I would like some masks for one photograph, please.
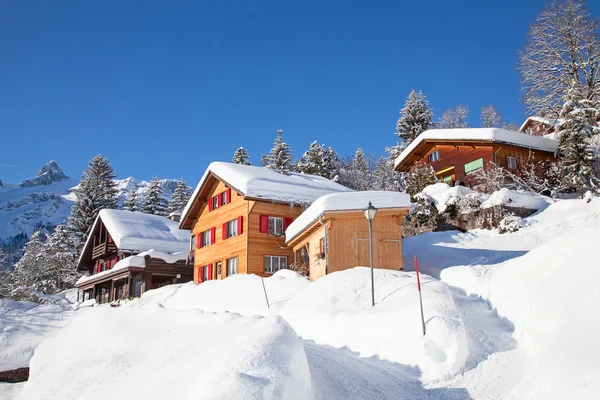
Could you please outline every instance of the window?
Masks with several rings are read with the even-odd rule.
[[[209,280],[209,266],[203,266],[202,269],[202,282]]]
[[[196,236],[197,235],[193,234],[191,236],[190,251],[193,251],[195,249],[196,245]]]
[[[442,179],[443,182],[446,183],[450,183],[452,180],[452,176],[450,175],[451,176],[447,176]]]
[[[237,219],[230,221],[226,224],[226,238],[228,238],[239,235],[238,234],[238,221]]]
[[[284,222],[283,218],[269,216],[268,221],[268,233],[272,235],[278,236],[282,236],[284,232]]]
[[[238,257],[234,257],[236,258],[227,259],[226,264],[227,262],[227,276],[232,276],[230,275],[238,274]]]
[[[465,173],[466,175],[471,174],[483,168],[483,157],[468,163],[464,165]]]
[[[227,192],[223,192],[219,194],[220,198],[220,204],[223,205],[228,203],[227,198]]]
[[[434,152],[429,154],[428,156],[428,160],[429,162],[433,162],[439,160],[440,158],[440,151],[438,150]]]
[[[217,196],[215,196],[211,198],[212,204],[212,208],[213,210],[218,208],[219,206],[219,197]]]
[[[265,256],[265,273],[274,273],[282,269],[287,269],[287,257],[277,256]]]
[[[516,157],[510,156],[508,156],[506,157],[507,161],[507,165],[509,169],[517,169],[517,161]]]
[[[207,246],[211,244],[211,230],[208,230],[201,233],[201,243],[202,247]]]

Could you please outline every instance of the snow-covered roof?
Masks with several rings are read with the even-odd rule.
[[[288,243],[319,219],[325,212],[342,211],[351,211],[364,210],[368,205],[370,200],[376,209],[410,208],[411,202],[408,193],[384,191],[363,191],[361,192],[339,193],[330,194],[320,197],[291,224],[286,231],[286,243]]]
[[[519,131],[523,132],[527,125],[531,122],[535,122],[547,125],[551,127],[557,126],[556,125],[563,120],[559,119],[553,119],[536,116],[531,116],[526,119],[519,129]]]
[[[395,167],[402,163],[406,158],[410,156],[417,147],[422,143],[426,141],[484,141],[496,143],[501,143],[550,152],[555,152],[558,146],[558,141],[528,134],[506,130],[499,128],[465,128],[463,129],[436,129],[428,130],[422,133],[412,142],[402,152],[395,160]]]
[[[137,253],[153,249],[157,251],[169,253],[189,251],[189,231],[179,229],[178,223],[165,217],[124,210],[102,209],[98,215],[91,232],[95,232],[98,222],[102,221],[119,250]],[[80,262],[93,235],[90,234],[80,258]]]
[[[145,260],[146,255],[152,258],[161,259],[170,264],[176,263],[178,261],[186,261],[189,255],[189,251],[185,251],[172,254],[154,250],[150,250],[138,254],[127,257],[117,262],[111,269],[100,272],[99,273],[79,278],[75,285],[81,285],[85,283],[107,275],[115,274],[118,271],[130,267],[145,268],[146,265]]]
[[[213,162],[208,167],[183,211],[181,222],[185,221],[195,200],[211,173],[242,194],[247,198],[287,203],[306,205],[310,204],[323,195],[339,192],[352,192],[352,190],[323,177],[313,175],[296,173],[280,173],[279,171],[265,168],[224,162]]]

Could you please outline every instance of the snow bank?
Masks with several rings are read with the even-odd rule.
[[[10,370],[28,366],[34,351],[41,341],[53,334],[67,323],[73,314],[70,304],[55,304],[39,305],[34,303],[17,301],[4,298],[0,302],[0,371]]]
[[[369,200],[378,209],[401,208],[409,208],[411,204],[409,195],[405,193],[382,191],[364,191],[362,192],[336,193],[326,195],[319,198],[292,223],[286,231],[286,242],[288,242],[321,217],[325,212],[334,211],[364,210],[368,206]]]
[[[257,314],[261,315],[274,314],[287,301],[310,284],[309,280],[290,270],[282,270],[267,278],[263,279],[271,308],[268,309],[261,280],[259,276],[240,274],[231,276],[223,280],[214,280],[205,282],[199,285],[192,282],[181,285],[171,285],[161,289],[146,292],[139,301],[135,302],[136,307],[158,304],[168,308],[185,309],[197,308],[213,312],[232,311],[245,315],[252,315]]]
[[[459,373],[468,355],[464,327],[446,285],[427,276],[422,275],[423,302],[426,321],[427,335],[422,338],[418,295],[415,274],[388,270],[375,270],[375,307],[371,306],[370,268],[358,267],[353,269],[330,274],[312,283],[304,290],[300,292],[283,307],[280,313],[303,338],[335,347],[347,347],[363,356],[377,356],[383,359],[404,364],[418,365],[423,372],[424,379],[432,379]]]
[[[445,183],[440,182],[426,187],[417,196],[417,198],[423,198],[434,204],[440,213],[445,212],[448,206],[457,205],[462,199],[470,197],[481,202],[485,201],[488,197],[488,196],[484,194],[463,186],[456,186],[452,187]]]
[[[517,207],[526,208],[539,211],[544,209],[554,202],[551,198],[533,193],[530,192],[511,190],[503,188],[495,192],[486,200],[481,204],[481,208],[489,208],[494,206],[501,205],[512,207]]]
[[[144,309],[99,307],[82,313],[54,337],[43,342],[37,350],[31,362],[30,379],[23,387],[22,399],[104,399],[108,398],[189,399],[312,399],[310,374],[302,343],[288,324],[279,317],[245,317],[232,313],[209,314],[196,310],[169,310],[157,307],[149,307]]]

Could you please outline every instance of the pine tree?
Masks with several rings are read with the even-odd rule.
[[[368,173],[370,169],[363,151],[362,148],[358,148],[356,152],[355,151],[355,156],[353,161],[352,164],[354,168],[358,171],[365,172],[363,173]]]
[[[10,272],[7,267],[8,260],[8,256],[1,247],[0,250],[0,298],[7,297],[9,296],[11,291],[10,278]]]
[[[236,164],[247,165],[251,165],[251,162],[249,161],[250,157],[247,151],[244,147],[239,147],[234,153],[234,154],[232,158],[232,162]]]
[[[422,191],[425,187],[435,183],[436,182],[435,173],[432,167],[424,163],[418,163],[413,165],[410,170],[405,179],[404,185],[406,192],[411,195],[411,200],[414,201],[414,196],[418,193]]]
[[[470,111],[468,106],[462,105],[458,105],[454,108],[452,108],[445,110],[437,125],[441,129],[460,129],[469,127],[467,120],[469,116]]]
[[[402,189],[401,179],[401,175],[395,170],[393,161],[385,157],[380,157],[375,166],[373,173],[373,181],[372,190],[387,191],[398,191]]]
[[[168,205],[167,212],[169,215],[174,212],[181,211],[184,209],[188,202],[191,195],[190,190],[186,182],[183,178],[180,178],[176,186]]]
[[[8,256],[4,250],[0,247],[0,270],[8,265]]]
[[[564,105],[560,113],[560,119],[556,129],[559,140],[559,147],[563,156],[565,184],[577,190],[582,194],[586,191],[598,192],[600,182],[599,177],[595,175],[593,167],[596,158],[591,146],[592,135],[600,133],[600,128],[596,122],[600,111],[592,106],[593,101],[583,98],[578,81],[575,81],[566,96]]]
[[[422,91],[417,92],[413,89],[406,100],[403,108],[400,112],[401,116],[397,122],[397,131],[396,135],[402,140],[401,146],[406,147],[418,136],[423,132],[427,130],[431,127],[433,118],[433,113]]]
[[[149,214],[164,216],[168,215],[167,211],[168,205],[164,197],[162,189],[160,180],[155,176],[150,183],[148,190],[145,196],[141,211],[144,213]]]
[[[12,274],[11,275],[11,286],[15,288],[23,286],[26,287],[34,287],[43,278],[43,270],[39,267],[43,264],[40,261],[42,251],[43,243],[46,239],[46,235],[39,231],[35,231],[25,246],[23,255],[20,260],[16,263]]]
[[[332,147],[328,147],[325,151],[324,156],[324,163],[325,173],[324,177],[334,180],[338,176],[340,168],[340,159],[335,151]]]
[[[137,190],[138,192],[138,188],[137,183],[133,182],[131,187],[126,196],[123,209],[130,211],[135,212],[139,210],[139,202],[138,195]]]
[[[72,236],[65,225],[58,225],[53,232],[43,244],[38,258],[39,266],[41,273],[40,279],[34,284],[34,289],[43,293],[52,294],[74,287],[77,280],[80,275],[77,271],[77,262],[78,254],[76,250],[76,244],[72,240]]]
[[[268,155],[263,155],[260,160],[261,166],[283,172],[291,172],[294,168],[292,163],[293,157],[289,145],[283,141],[282,134],[283,130],[278,130],[278,134],[275,140],[273,147]]]
[[[69,229],[76,236],[78,248],[86,239],[100,211],[105,208],[112,209],[116,209],[118,200],[117,196],[118,192],[114,178],[117,176],[113,173],[113,169],[108,160],[101,155],[97,155],[88,163],[88,168],[84,171],[79,185],[75,191],[77,198],[71,210],[71,214],[69,218]]]
[[[481,127],[487,128],[496,127],[501,127],[503,124],[503,118],[493,104],[491,104],[481,108],[481,116],[480,114],[481,122]]]
[[[298,161],[296,165],[296,171],[300,173],[308,174],[313,175],[324,176],[328,175],[325,169],[325,150],[324,145],[319,145],[315,140],[308,149]]]
[[[341,164],[338,181],[341,184],[353,190],[362,191],[371,190],[373,186],[373,175],[371,169],[372,159],[364,154],[363,150],[359,148],[356,152],[354,158],[347,157]]]

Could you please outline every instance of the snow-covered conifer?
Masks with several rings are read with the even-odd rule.
[[[469,127],[467,120],[469,116],[470,111],[468,106],[464,105],[458,105],[454,108],[452,108],[445,110],[437,124],[437,127],[441,129],[446,129],[467,128]]]
[[[480,116],[481,120],[481,127],[489,128],[494,127],[501,127],[503,124],[503,119],[499,112],[493,104],[482,107]]]
[[[324,163],[325,173],[323,176],[329,179],[334,179],[339,174],[340,164],[340,159],[335,151],[332,147],[328,147],[325,151],[324,156]]]
[[[232,158],[232,162],[236,164],[247,165],[251,165],[251,162],[249,161],[250,157],[247,151],[244,147],[239,147],[234,153],[234,154]]]
[[[180,178],[177,184],[169,202],[168,206],[167,213],[170,214],[177,211],[182,211],[185,207],[191,195],[190,190],[186,182],[183,178]]]
[[[293,159],[293,155],[288,144],[283,141],[282,130],[279,130],[273,147],[268,155],[266,154],[262,156],[260,162],[263,167],[276,170],[283,172],[288,172],[293,170],[294,168],[292,161]]]
[[[394,164],[391,159],[384,157],[380,157],[375,166],[373,173],[373,183],[371,188],[372,190],[389,191],[399,191],[402,187],[400,174],[394,168]]]
[[[359,148],[356,152],[354,158],[348,157],[344,159],[341,163],[338,182],[343,185],[354,190],[361,191],[371,190],[373,186],[373,175],[371,170],[371,166],[373,163],[372,158],[365,155],[362,149]]]
[[[126,210],[134,212],[139,210],[139,200],[137,191],[138,189],[137,183],[133,182],[132,186],[128,192],[127,192],[123,208]]]
[[[80,183],[75,191],[77,198],[71,210],[71,214],[69,218],[69,227],[71,231],[76,237],[78,242],[78,246],[85,241],[97,216],[101,210],[106,208],[113,209],[117,208],[117,199],[118,190],[114,181],[115,175],[112,167],[107,159],[101,155],[98,155],[89,162],[88,167],[83,173]]]
[[[600,185],[600,179],[595,174],[593,166],[596,156],[593,151],[591,144],[592,135],[600,134],[600,128],[596,122],[600,110],[593,107],[593,102],[583,97],[578,82],[574,81],[567,95],[562,109],[560,113],[560,119],[556,129],[559,140],[559,145],[564,163],[564,175],[565,183],[583,194],[587,189],[597,193]]]
[[[67,289],[74,287],[75,283],[80,275],[77,271],[77,260],[78,254],[76,250],[76,244],[72,240],[72,236],[65,225],[58,225],[53,232],[43,244],[38,258],[39,266],[41,273],[41,277],[33,286],[34,289],[46,294],[54,294]]]
[[[433,118],[433,113],[422,91],[417,92],[413,89],[409,94],[405,102],[404,107],[400,112],[400,116],[396,126],[397,131],[396,135],[402,140],[401,146],[406,147],[420,134],[431,127]]]
[[[326,175],[325,166],[325,150],[324,145],[319,145],[317,141],[314,141],[309,148],[298,161],[296,165],[296,171],[302,173],[314,175],[322,176]]]
[[[406,192],[410,194],[412,199],[418,193],[422,191],[425,187],[435,183],[436,181],[435,173],[433,169],[430,165],[423,163],[417,163],[412,166],[405,179],[404,185]]]
[[[168,215],[167,211],[168,205],[163,193],[160,180],[155,176],[150,183],[142,205],[141,211],[144,213],[149,214],[164,216]]]
[[[46,235],[41,231],[39,230],[34,232],[25,246],[23,255],[20,260],[16,263],[12,274],[11,275],[11,285],[13,288],[23,286],[32,287],[42,278],[43,274],[40,261],[42,251],[43,243],[46,239]]]

